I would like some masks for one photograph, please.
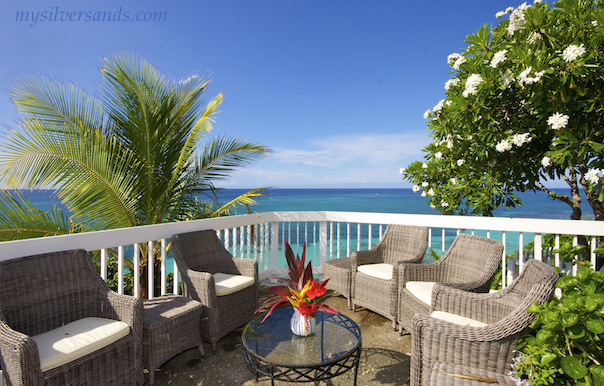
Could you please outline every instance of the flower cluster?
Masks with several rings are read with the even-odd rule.
[[[449,55],[447,60],[449,65],[451,65],[454,69],[458,70],[460,69],[462,64],[465,63],[466,59],[461,54],[457,53],[454,53]]]
[[[507,48],[503,50],[499,51],[494,54],[490,64],[490,67],[495,68],[497,67],[497,65],[507,59],[506,55],[507,51]]]
[[[477,91],[477,86],[484,81],[480,74],[473,74],[468,77],[468,78],[467,77],[465,90],[463,91],[463,95],[466,99],[469,95],[474,95]]]
[[[567,62],[569,62],[573,61],[586,52],[586,50],[583,43],[579,46],[572,44],[571,44],[563,51],[562,55],[563,59]]]
[[[569,117],[568,115],[564,115],[558,112],[555,113],[555,114],[549,117],[547,122],[554,130],[558,130],[563,128],[566,127],[569,121]]]
[[[305,265],[306,251],[306,244],[305,242],[301,258],[294,254],[289,243],[285,240],[285,255],[289,269],[289,279],[277,278],[288,283],[289,285],[275,286],[268,288],[278,296],[267,299],[261,307],[256,310],[256,314],[264,310],[268,310],[262,320],[263,323],[271,314],[275,310],[290,305],[297,308],[300,313],[304,316],[314,316],[318,310],[336,315],[337,312],[322,302],[334,293],[334,291],[328,292],[325,287],[329,279],[321,283],[317,283],[313,278],[311,262]]]
[[[498,152],[503,152],[510,151],[515,144],[518,147],[522,147],[523,145],[532,141],[532,137],[530,137],[530,133],[525,133],[523,134],[516,134],[511,138],[505,139],[499,142],[495,147]]]
[[[597,168],[594,168],[589,171],[585,174],[584,178],[592,184],[596,184],[599,182],[601,170]]]
[[[518,78],[518,81],[521,85],[530,84],[536,83],[540,81],[545,72],[546,71],[534,72],[531,76],[532,67],[530,66],[525,69],[525,70],[521,72]]]

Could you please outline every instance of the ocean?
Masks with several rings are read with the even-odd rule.
[[[259,198],[257,204],[249,207],[252,211],[257,213],[279,211],[335,211],[391,213],[428,214],[439,214],[427,204],[428,200],[410,189],[270,189],[267,196]],[[522,200],[522,205],[508,209],[502,207],[497,209],[493,214],[497,217],[534,218],[557,219],[570,219],[571,211],[569,206],[559,201],[554,201],[541,192],[525,192],[517,194]],[[65,208],[56,197],[53,191],[45,190],[28,190],[22,192],[35,207],[44,211],[50,210],[55,207]],[[227,202],[248,190],[241,189],[223,189],[217,198],[221,202]],[[247,213],[246,207],[239,207],[238,213],[243,214]],[[570,193],[558,189],[558,193]]]

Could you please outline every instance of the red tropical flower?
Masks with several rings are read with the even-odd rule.
[[[306,266],[306,243],[304,243],[303,252],[301,257],[296,256],[288,242],[284,240],[285,250],[285,255],[289,270],[289,279],[279,279],[288,282],[289,286],[275,286],[268,288],[277,295],[265,301],[263,305],[254,312],[257,313],[267,310],[266,315],[263,317],[262,322],[275,310],[290,305],[296,307],[302,315],[309,316],[315,316],[317,310],[337,315],[337,311],[328,306],[321,303],[336,291],[327,291],[325,285],[329,279],[326,280],[321,283],[317,283],[313,277],[311,261]]]

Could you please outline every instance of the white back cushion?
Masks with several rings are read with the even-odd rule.
[[[474,327],[483,327],[488,326],[488,324],[469,318],[462,316],[442,311],[434,311],[429,315],[437,319],[445,320],[446,321],[460,325]]]
[[[391,264],[381,263],[377,263],[375,264],[369,264],[361,265],[357,267],[357,271],[361,272],[368,275],[379,279],[388,280],[392,279],[393,266]]]
[[[234,275],[222,273],[213,274],[215,284],[216,296],[224,296],[236,292],[240,290],[248,287],[256,283],[253,277],[244,276],[240,275]]]
[[[43,372],[70,362],[100,349],[126,336],[130,333],[130,326],[123,322],[115,320],[92,317],[78,320],[42,334],[30,337],[37,343],[41,366]]]
[[[410,281],[405,284],[405,288],[412,294],[421,301],[428,305],[431,305],[432,292],[435,282],[426,282],[414,281]]]

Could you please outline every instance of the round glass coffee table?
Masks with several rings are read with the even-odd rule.
[[[361,352],[361,331],[357,324],[349,318],[340,314],[335,315],[321,312],[316,313],[316,328],[309,337],[300,337],[293,334],[290,328],[290,320],[293,312],[293,308],[283,308],[273,312],[264,323],[260,323],[261,318],[254,319],[245,326],[242,335],[245,359],[250,368],[255,372],[257,381],[259,374],[267,376],[271,379],[271,386],[275,380],[293,382],[316,382],[335,377],[351,369],[354,371],[354,385],[356,385],[358,368]]]

